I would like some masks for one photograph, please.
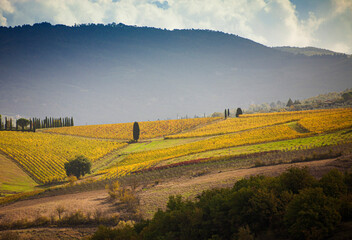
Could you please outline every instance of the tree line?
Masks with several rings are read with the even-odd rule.
[[[31,131],[35,132],[36,129],[47,128],[65,127],[74,126],[74,121],[73,117],[56,118],[52,117],[45,117],[45,119],[36,118],[32,118],[26,119],[27,118],[22,118],[15,120],[13,118],[9,117],[4,117],[3,121],[1,114],[0,116],[0,130],[19,131],[17,130],[25,131],[23,130]]]
[[[315,178],[309,173],[308,168],[291,168],[277,177],[267,177],[260,175],[237,181],[232,188],[227,188],[207,190],[198,196],[195,201],[183,200],[181,196],[170,196],[165,210],[158,210],[151,220],[143,220],[133,226],[126,225],[125,227],[112,229],[101,226],[91,239],[97,240],[102,239],[128,239],[132,240],[143,239],[147,240],[158,239],[172,240],[205,239],[305,239],[326,239],[333,235],[341,223],[352,221],[352,206],[351,202],[352,190],[352,173],[342,173],[335,169],[327,173],[319,180]],[[338,239],[348,239],[349,232]]]

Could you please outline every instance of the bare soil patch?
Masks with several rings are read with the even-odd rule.
[[[113,203],[109,199],[108,194],[106,190],[98,190],[94,191],[48,197],[28,200],[16,202],[12,204],[5,206],[0,207],[0,221],[13,221],[21,219],[33,220],[40,216],[45,216],[49,218],[51,215],[58,216],[56,210],[58,206],[62,206],[65,210],[64,214],[73,212],[80,210],[85,213],[90,213],[94,214],[97,209],[108,214],[114,213],[114,207]]]

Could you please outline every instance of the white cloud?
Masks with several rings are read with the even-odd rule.
[[[316,33],[324,23],[332,21],[338,16],[344,15],[347,20],[352,21],[352,0],[331,0],[334,7],[333,13],[318,16],[312,9],[307,19],[300,19],[294,4],[289,0],[171,0],[167,1],[145,0],[59,0],[0,0],[0,25],[11,26],[47,21],[56,24],[72,25],[82,23],[102,23],[121,22],[129,25],[148,26],[171,29],[189,28],[218,30],[239,35],[270,46],[279,45],[305,46],[312,45],[321,45],[331,49],[334,44],[349,46],[351,42],[342,38],[333,40],[334,36],[329,37],[331,41],[324,40]]]
[[[348,11],[352,12],[352,1],[350,0],[332,0],[332,2],[335,8],[335,14],[338,14],[343,13],[347,11]]]

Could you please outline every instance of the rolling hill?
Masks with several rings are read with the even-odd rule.
[[[96,25],[92,24],[74,26],[54,25],[46,23],[6,28],[0,26],[0,108],[3,115],[31,117],[60,116],[74,116],[76,125],[140,121],[185,117],[202,116],[225,108],[234,108],[252,103],[276,101],[280,99],[286,102],[288,98],[300,99],[330,91],[340,91],[351,87],[352,65],[352,58],[345,55],[328,55],[314,56],[296,55],[271,48],[241,37],[220,32],[201,30],[177,30],[171,31],[153,28],[128,26],[123,24]]]

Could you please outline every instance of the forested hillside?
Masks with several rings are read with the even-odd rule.
[[[0,106],[3,115],[14,116],[20,113],[27,117],[36,116],[43,119],[45,114],[55,116],[75,116],[75,125],[102,123],[110,123],[173,118],[180,116],[208,115],[227,106],[247,106],[252,103],[270,102],[280,100],[305,98],[329,91],[340,91],[351,87],[352,59],[345,55],[330,55],[314,56],[296,55],[271,48],[237,36],[218,32],[202,30],[176,30],[172,31],[145,27],[137,27],[120,24],[98,25],[93,24],[72,26],[56,25],[41,23],[10,28],[0,27],[0,83],[2,87],[0,91]]]

